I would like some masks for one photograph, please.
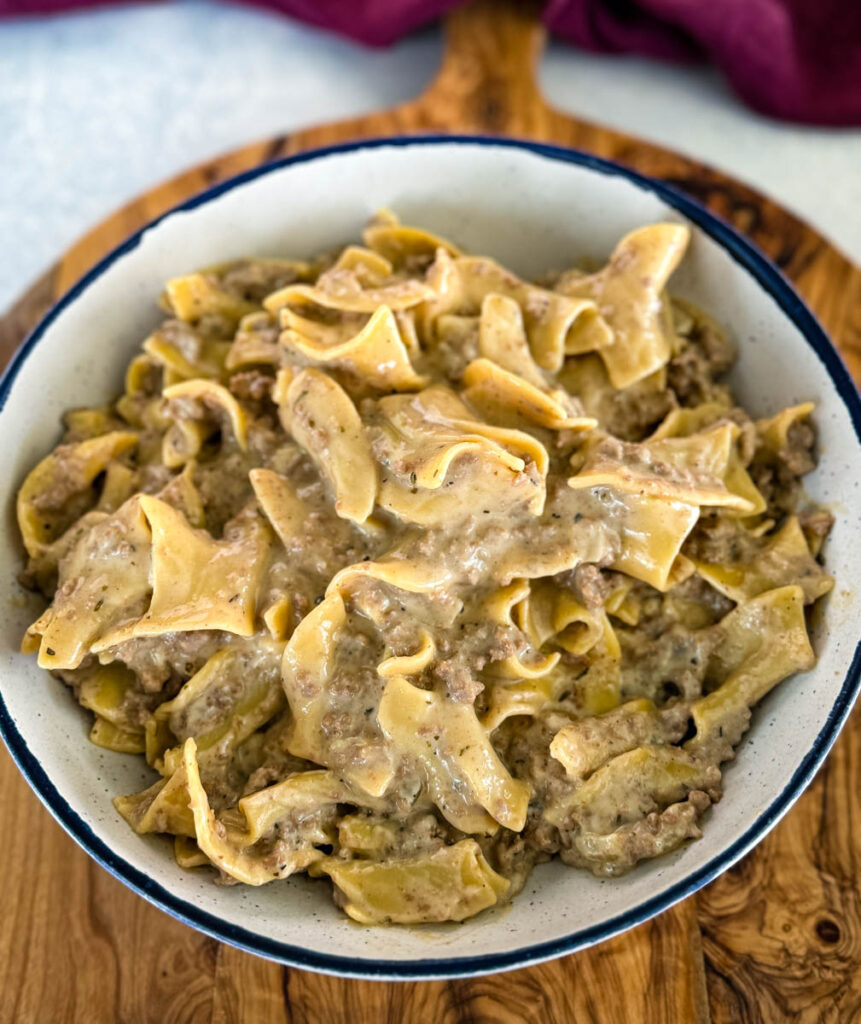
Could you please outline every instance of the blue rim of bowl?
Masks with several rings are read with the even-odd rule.
[[[116,854],[92,830],[58,792],[16,728],[0,693],[0,732],[18,767],[54,818],[102,867],[144,898],[177,919],[218,940],[289,966],[342,976],[386,980],[422,980],[471,976],[523,967],[584,949],[648,920],[700,889],[738,861],[777,823],[803,791],[826,756],[851,709],[861,684],[861,643],[859,639],[843,685],[818,736],[783,790],[742,836],[705,865],[660,894],[608,920],[565,937],[496,954],[403,961],[352,958],[315,952],[268,938],[229,923],[177,897]],[[526,151],[544,158],[580,166],[611,177],[621,177],[659,198],[701,228],[758,282],[801,332],[824,365],[851,418],[857,440],[861,443],[861,399],[845,367],[821,326],[787,279],[757,248],[730,225],[678,189],[613,162],[577,150],[523,140],[469,135],[430,135],[365,140],[317,149],[264,164],[213,186],[148,223],[98,262],[51,308],[19,348],[0,380],[0,411],[25,360],[57,317],[117,260],[137,247],[145,233],[173,214],[195,209],[242,185],[288,166],[359,150],[430,145],[474,145]]]

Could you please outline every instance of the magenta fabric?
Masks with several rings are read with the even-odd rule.
[[[688,59],[702,55],[720,66],[741,97],[758,111],[777,117],[827,125],[861,125],[861,0],[630,0],[550,0],[544,15],[548,26],[562,37],[584,48],[608,52],[633,52],[673,59]]]
[[[673,61],[710,60],[719,66],[742,98],[754,108],[770,116],[825,125],[861,125],[861,0],[548,0],[542,16],[551,31],[576,46],[599,52],[635,53]],[[250,0],[259,4],[372,46],[386,46],[456,6],[461,0]],[[84,6],[101,0],[0,0],[0,15],[44,14]]]

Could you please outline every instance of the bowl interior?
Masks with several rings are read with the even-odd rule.
[[[705,308],[727,326],[739,343],[740,359],[732,381],[742,405],[759,416],[803,400],[816,401],[822,461],[805,483],[811,495],[826,501],[838,519],[827,548],[827,565],[838,581],[814,635],[821,662],[814,671],[781,684],[760,706],[735,762],[726,768],[724,800],[706,815],[704,839],[619,879],[605,882],[555,862],[540,867],[514,903],[457,926],[367,929],[348,922],[331,903],[326,884],[299,878],[257,889],[215,887],[208,875],[176,868],[167,840],[136,837],[115,813],[110,798],[139,790],[155,778],[140,758],[111,753],[88,744],[88,719],[65,688],[17,652],[22,633],[40,607],[13,582],[23,556],[14,524],[14,494],[27,470],[58,439],[60,414],[68,407],[103,402],[119,392],[126,362],[160,316],[154,302],[167,278],[200,266],[244,255],[303,256],[356,238],[365,219],[382,205],[528,277],[587,257],[601,262],[624,232],[653,220],[686,220],[658,194],[616,172],[535,148],[490,142],[437,140],[361,147],[306,158],[254,175],[168,216],[100,268],[57,310],[11,378],[0,414],[1,435],[15,441],[0,448],[6,527],[0,538],[0,571],[7,610],[0,623],[0,680],[7,738],[52,810],[108,866],[161,905],[221,937],[299,965],[343,973],[419,977],[459,974],[519,965],[583,946],[636,923],[703,884],[744,852],[788,807],[825,752],[855,693],[848,677],[858,638],[861,516],[861,451],[854,421],[823,359],[784,310],[794,301],[788,291],[775,298],[734,255],[696,225],[688,257],[673,281],[673,291]]]

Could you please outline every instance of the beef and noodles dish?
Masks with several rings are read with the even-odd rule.
[[[263,885],[299,872],[330,877],[337,904],[356,921],[373,924],[462,920],[517,893],[534,864],[556,856],[572,866],[610,877],[695,839],[758,701],[785,676],[814,666],[805,613],[833,586],[819,555],[832,518],[803,495],[799,480],[815,463],[810,403],[751,418],[721,380],[735,349],[712,318],[666,291],[689,240],[686,226],[660,222],[629,233],[597,272],[566,270],[535,284],[383,211],[366,227],[364,242],[313,260],[245,259],[170,280],[160,301],[166,317],[128,366],[124,394],[111,404],[66,412],[62,443],[29,474],[18,496],[18,517],[29,560],[22,579],[51,599],[23,642],[94,716],[90,739],[111,750],[145,757],[156,781],[114,804],[135,832],[169,834],[180,866],[211,869],[219,882]]]

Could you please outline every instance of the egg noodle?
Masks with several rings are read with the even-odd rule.
[[[21,578],[51,599],[23,641],[94,716],[90,739],[109,750],[144,756],[158,777],[147,790],[114,801],[135,832],[168,834],[181,866],[214,868],[219,881],[259,886],[301,872],[331,878],[337,903],[356,921],[372,924],[462,920],[514,895],[535,863],[552,857],[609,876],[700,836],[702,815],[721,796],[722,770],[748,727],[752,708],[780,679],[814,665],[804,612],[833,586],[819,558],[832,519],[803,496],[798,478],[814,466],[810,403],[755,421],[718,379],[734,360],[733,348],[713,319],[665,291],[690,239],[680,223],[656,223],[628,233],[597,272],[566,270],[535,284],[383,211],[365,229],[364,242],[309,262],[244,259],[168,281],[161,303],[167,317],[127,368],[124,395],[108,405],[67,412],[63,442],[31,471],[18,494],[17,517],[30,562]]]

